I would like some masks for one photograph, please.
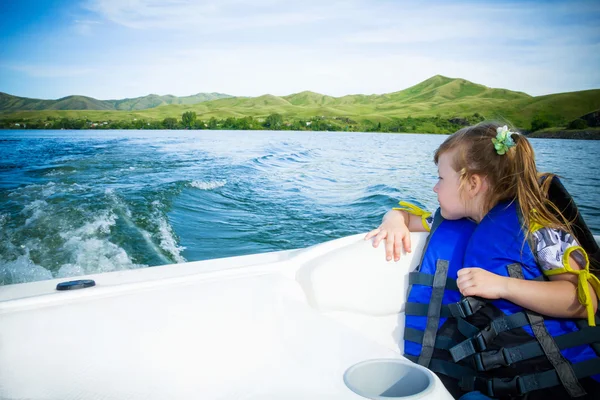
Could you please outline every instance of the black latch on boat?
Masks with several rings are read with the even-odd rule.
[[[73,281],[62,282],[58,284],[57,283],[56,289],[59,290],[74,290],[86,288],[90,287],[95,286],[95,281],[93,280],[75,280]]]

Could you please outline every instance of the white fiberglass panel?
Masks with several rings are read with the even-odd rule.
[[[345,387],[342,378],[344,371],[353,364],[369,358],[400,357],[398,353],[379,345],[308,307],[300,288],[295,282],[276,274],[263,274],[221,280],[180,283],[129,293],[97,297],[89,296],[68,302],[0,314],[0,369],[2,398],[53,399],[147,399],[298,398],[360,398]]]

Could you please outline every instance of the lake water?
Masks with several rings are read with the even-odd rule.
[[[447,137],[442,135],[306,132],[229,131],[10,131],[0,131],[0,285],[71,276],[305,247],[325,241],[370,230],[378,225],[384,213],[400,199],[416,202],[432,211],[438,206],[432,189],[438,173],[432,159],[433,151]],[[540,170],[560,173],[594,234],[600,234],[600,184],[599,167],[600,141],[532,139]]]

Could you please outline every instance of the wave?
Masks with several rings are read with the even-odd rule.
[[[91,186],[50,182],[44,185],[37,184],[20,187],[10,192],[11,206],[7,213],[0,214],[0,285],[140,268],[157,265],[186,262],[182,254],[186,247],[178,245],[178,238],[169,223],[166,212],[169,207],[159,200],[148,202],[138,197],[121,194],[110,188],[99,191]],[[171,196],[169,188],[148,192],[149,197]]]
[[[155,201],[152,203],[155,208],[154,217],[158,224],[158,233],[157,235],[160,241],[160,247],[169,254],[171,255],[174,260],[178,263],[186,262],[186,259],[180,254],[186,248],[178,245],[177,240],[173,231],[164,214],[160,209],[164,207],[160,201]]]
[[[212,181],[192,181],[188,186],[203,190],[211,190],[219,188],[224,186],[228,183],[227,182],[226,180],[216,180]]]

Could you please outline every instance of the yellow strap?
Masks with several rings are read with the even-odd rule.
[[[534,220],[532,220],[529,227],[529,231],[532,233],[533,233],[543,228],[544,228],[544,226]]]
[[[578,285],[577,292],[579,303],[586,307],[588,318],[588,324],[591,326],[595,326],[595,319],[589,286],[591,285],[597,297],[600,292],[600,280],[593,274],[589,270],[589,259],[587,254],[581,246],[574,246],[567,249],[564,253],[562,263],[564,268],[555,269],[544,271],[544,274],[548,276],[557,275],[564,273],[572,273],[578,275]],[[580,270],[575,270],[570,266],[569,257],[572,252],[578,250],[583,254],[585,261],[585,267]]]
[[[405,211],[413,215],[421,217],[423,227],[428,231],[430,231],[430,228],[426,221],[426,220],[431,214],[430,212],[426,211],[419,207],[411,203],[403,201],[399,202],[400,207],[392,208],[395,210]]]
[[[538,210],[532,209],[531,212],[529,228],[529,233],[534,233],[549,224],[544,222],[543,220],[538,221],[539,217],[537,211]]]

